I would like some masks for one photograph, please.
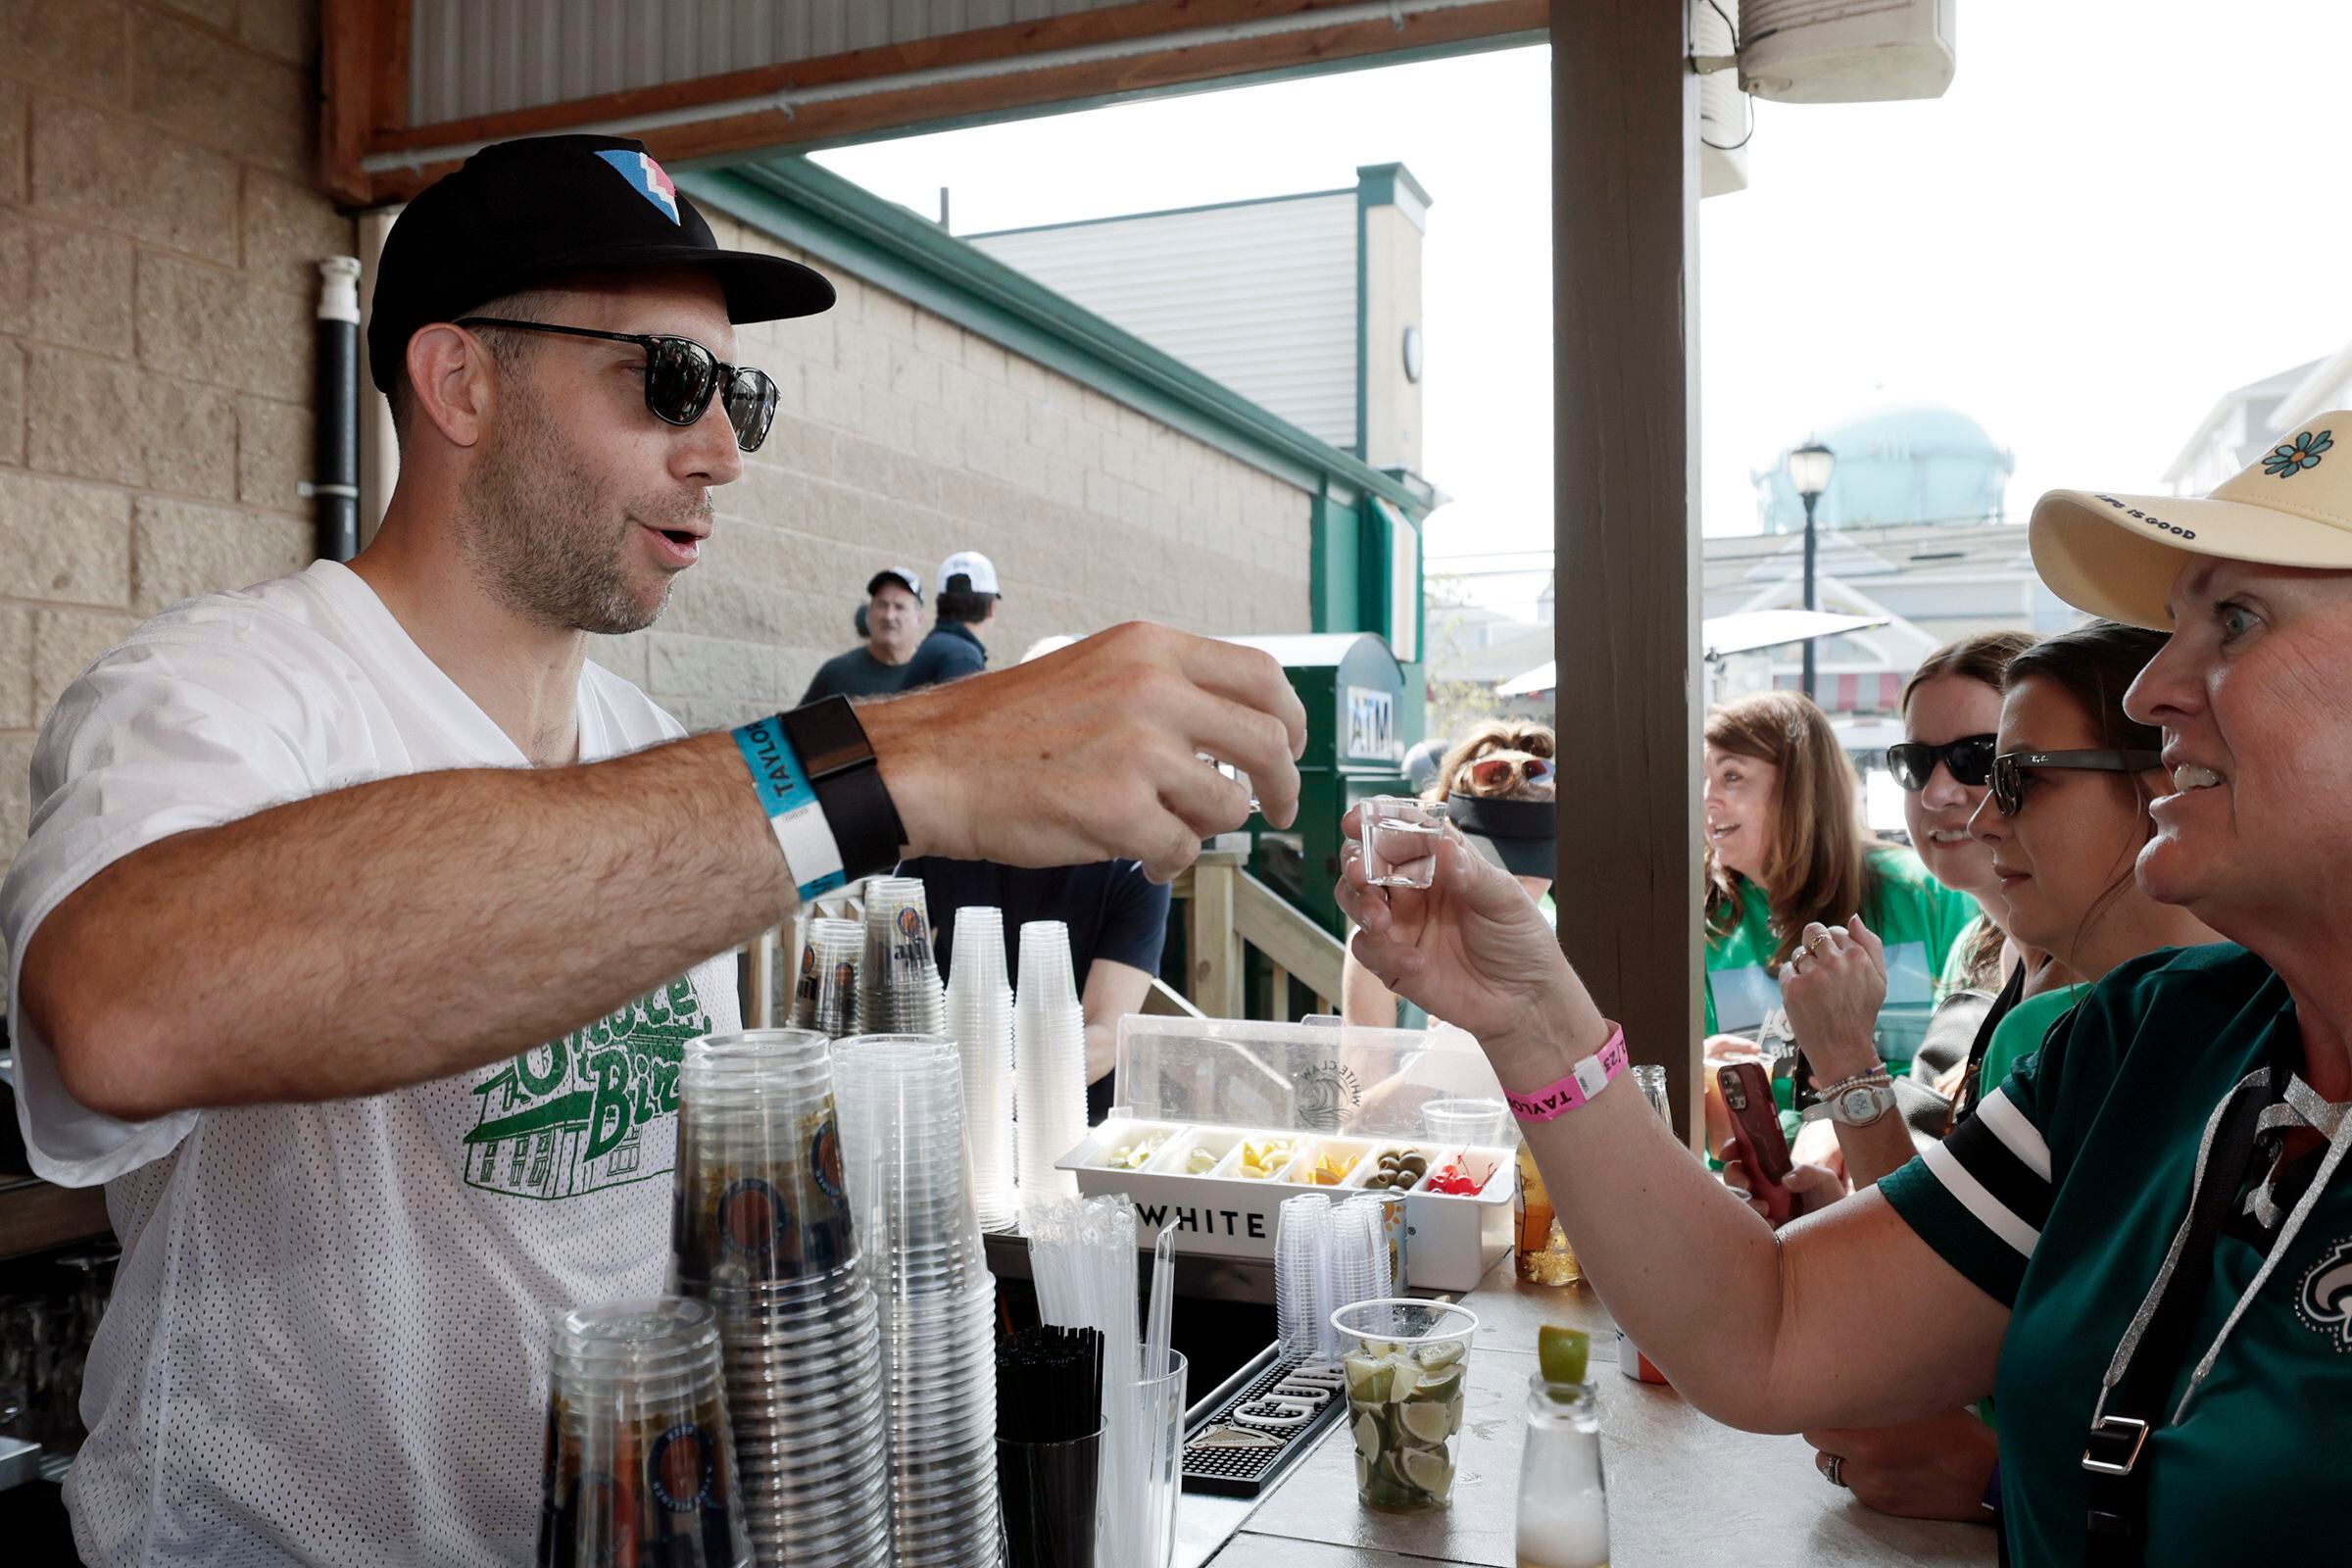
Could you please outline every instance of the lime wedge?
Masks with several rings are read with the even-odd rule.
[[[1360,1356],[1348,1356],[1345,1362],[1349,1396],[1352,1400],[1369,1403],[1384,1402],[1389,1396],[1391,1375],[1389,1363]]]
[[[1353,1436],[1359,1458],[1368,1461],[1379,1451],[1379,1425],[1370,1414],[1359,1416],[1353,1427]]]
[[[1399,1357],[1387,1365],[1394,1370],[1388,1397],[1393,1401],[1402,1401],[1412,1396],[1420,1379],[1420,1371],[1409,1357]]]
[[[1401,1450],[1400,1461],[1404,1479],[1436,1499],[1442,1500],[1448,1494],[1453,1477],[1453,1467],[1441,1451],[1409,1448]]]
[[[1578,1384],[1587,1382],[1591,1341],[1587,1332],[1545,1324],[1539,1330],[1539,1359],[1542,1375],[1547,1382]]]
[[[1453,1434],[1447,1407],[1440,1404],[1415,1403],[1407,1406],[1401,1412],[1402,1423],[1407,1433],[1421,1442],[1433,1446],[1439,1445]]]
[[[1433,1374],[1424,1374],[1412,1391],[1411,1399],[1416,1402],[1444,1403],[1460,1396],[1462,1370],[1457,1366]]]
[[[1461,1341],[1446,1341],[1421,1347],[1417,1353],[1421,1366],[1432,1373],[1454,1365],[1460,1361],[1468,1347]]]

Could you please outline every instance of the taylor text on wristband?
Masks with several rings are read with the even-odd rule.
[[[731,734],[750,771],[759,799],[803,902],[843,886],[846,882],[840,850],[799,756],[786,734],[780,715],[772,715],[738,728]]]
[[[1506,1101],[1517,1119],[1528,1121],[1548,1121],[1591,1101],[1630,1066],[1630,1054],[1621,1026],[1612,1023],[1609,1037],[1598,1051],[1579,1061],[1569,1074],[1549,1085],[1523,1095],[1505,1091]]]

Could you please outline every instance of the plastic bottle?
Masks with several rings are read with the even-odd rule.
[[[1515,1556],[1519,1568],[1607,1568],[1609,1556],[1605,1489],[1594,1391],[1591,1384],[1549,1382],[1539,1375],[1531,1378],[1523,1418],[1525,1429],[1517,1500]]]

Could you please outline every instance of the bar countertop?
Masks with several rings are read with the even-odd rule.
[[[1178,1568],[1408,1568],[1432,1563],[1512,1568],[1522,1403],[1536,1365],[1536,1327],[1549,1321],[1591,1332],[1607,1481],[1613,1568],[1737,1563],[1741,1568],[1887,1564],[1990,1565],[1996,1558],[1994,1532],[1985,1526],[1906,1520],[1874,1512],[1823,1479],[1802,1440],[1742,1433],[1702,1416],[1676,1394],[1618,1374],[1613,1320],[1589,1286],[1550,1289],[1521,1284],[1507,1256],[1465,1300],[1481,1321],[1468,1362],[1467,1406],[1450,1507],[1418,1516],[1384,1515],[1364,1509],[1356,1498],[1352,1442],[1346,1421],[1337,1422],[1271,1492],[1254,1501],[1185,1494],[1179,1508]]]

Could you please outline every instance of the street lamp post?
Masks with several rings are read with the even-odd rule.
[[[1803,608],[1809,612],[1819,610],[1816,577],[1816,541],[1815,513],[1818,500],[1830,483],[1836,461],[1834,452],[1814,439],[1792,450],[1787,458],[1788,474],[1803,505],[1805,526],[1803,564]],[[1802,643],[1802,690],[1809,699],[1817,696],[1817,667],[1816,639],[1808,638]]]

